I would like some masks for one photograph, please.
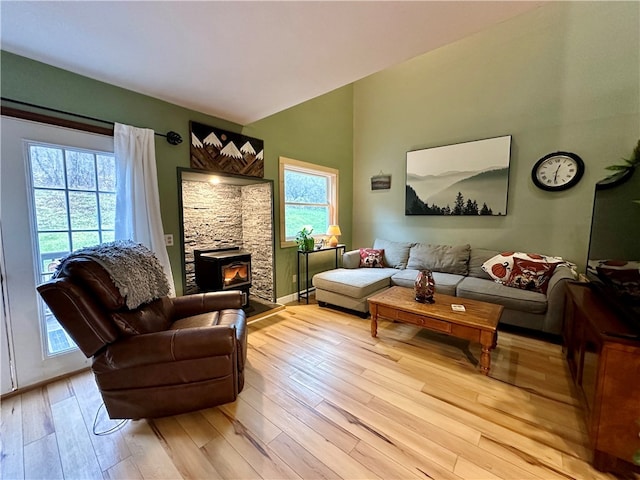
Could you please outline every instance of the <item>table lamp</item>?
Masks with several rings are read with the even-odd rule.
[[[338,225],[329,225],[327,232],[327,235],[331,235],[331,237],[328,241],[328,245],[332,247],[333,247],[337,246],[338,242],[337,238],[336,237],[341,235],[341,233],[340,229]]]

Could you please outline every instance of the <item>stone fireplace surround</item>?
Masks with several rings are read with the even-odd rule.
[[[197,293],[199,290],[195,281],[194,249],[203,250],[237,247],[252,253],[252,285],[250,294],[271,303],[275,301],[273,196],[273,182],[265,179],[232,175],[210,171],[178,168],[178,179],[180,192],[183,257],[183,276],[184,294]]]

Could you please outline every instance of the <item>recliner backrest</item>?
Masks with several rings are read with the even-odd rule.
[[[68,277],[60,277],[47,282],[36,288],[53,314],[85,355],[91,357],[105,346],[119,338],[120,333],[104,307],[97,302],[93,296],[89,294],[85,288]]]
[[[38,291],[54,315],[87,357],[91,357],[105,346],[125,336],[166,330],[170,326],[173,307],[169,297],[164,297],[143,305],[133,310],[128,309],[124,298],[113,282],[108,273],[98,262],[90,258],[76,258],[66,260],[56,278],[37,287]]]

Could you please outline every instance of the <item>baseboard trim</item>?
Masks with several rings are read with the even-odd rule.
[[[277,303],[282,304],[290,303],[293,302],[297,301],[298,295],[298,294],[294,292],[294,293],[281,297],[277,299]]]
[[[7,399],[14,396],[22,394],[35,389],[40,388],[54,382],[70,377],[79,373],[91,370],[91,367],[86,367],[79,369],[44,380],[22,387],[20,387],[15,390],[0,395],[0,401]]]

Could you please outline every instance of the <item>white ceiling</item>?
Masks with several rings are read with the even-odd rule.
[[[538,6],[545,2],[505,1],[486,2],[376,1],[279,1],[54,1],[50,2],[1,0],[1,49],[198,111],[245,125],[481,30]]]

